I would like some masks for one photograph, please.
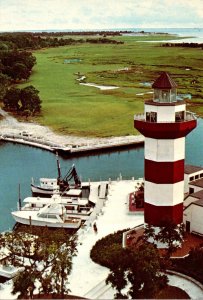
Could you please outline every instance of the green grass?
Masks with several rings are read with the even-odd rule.
[[[203,76],[202,49],[196,49],[168,47],[162,47],[160,43],[153,43],[143,42],[144,37],[124,37],[115,37],[114,40],[124,40],[126,43],[119,45],[102,44],[96,45],[87,43],[69,46],[39,50],[34,53],[37,59],[37,63],[30,78],[29,82],[21,86],[32,84],[40,91],[40,96],[42,100],[42,114],[36,120],[42,124],[50,127],[57,132],[65,134],[72,134],[82,136],[94,136],[101,137],[137,134],[133,127],[133,115],[136,113],[142,113],[144,108],[144,100],[151,98],[150,93],[144,96],[136,96],[136,94],[151,91],[151,89],[141,86],[140,83],[148,81],[152,82],[158,75],[160,71],[168,71],[179,85],[178,93],[192,93],[194,102],[203,101]],[[119,86],[119,89],[104,91],[91,87],[79,85],[76,74],[79,72],[87,77],[86,81],[98,84]],[[64,59],[69,59],[72,58],[78,58],[83,61],[68,64],[64,64]],[[191,85],[192,79],[197,79],[198,83]],[[154,37],[159,40],[165,39],[164,36]],[[190,68],[190,71],[186,71],[185,68]],[[201,107],[198,112],[203,112]],[[128,68],[128,70],[120,70],[124,68]],[[195,105],[193,110],[197,109]],[[144,39],[148,40],[149,36]]]

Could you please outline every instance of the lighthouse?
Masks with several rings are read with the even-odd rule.
[[[183,222],[184,178],[185,142],[185,138],[196,126],[196,119],[192,113],[186,111],[186,103],[177,99],[177,85],[167,72],[163,72],[155,81],[152,86],[154,90],[153,99],[145,102],[144,111],[144,115],[134,116],[134,126],[141,134],[145,136],[144,173],[145,180],[144,191],[144,213],[145,223],[154,227],[162,227],[165,222],[171,222],[177,225]]]

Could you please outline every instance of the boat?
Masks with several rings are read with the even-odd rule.
[[[2,246],[0,250],[0,275],[1,279],[3,277],[5,281],[14,277],[18,274],[18,272],[23,270],[25,268],[21,267],[16,267],[11,264],[9,260],[10,254],[9,250],[5,247]]]
[[[75,229],[79,228],[82,222],[88,219],[91,214],[93,210],[93,207],[88,200],[88,199],[76,197],[63,197],[57,192],[50,197],[45,198],[43,197],[28,197],[24,199],[24,205],[19,207],[19,210],[12,212],[12,215],[16,222],[25,225],[44,226],[58,228],[66,228]]]
[[[59,192],[64,194],[65,196],[67,191],[68,191],[74,187],[74,189],[80,189],[81,187],[81,182],[79,178],[74,163],[72,166],[64,177],[62,177],[60,165],[58,157],[58,154],[56,155],[57,159],[57,163],[58,177],[56,178],[40,178],[39,183],[39,185],[35,185],[34,181],[32,179],[31,188],[32,193],[34,196],[41,195],[45,195],[43,196],[49,195],[49,196],[53,195],[54,191],[59,190]],[[74,179],[74,185],[70,184],[71,179]],[[84,186],[83,189],[85,188]]]

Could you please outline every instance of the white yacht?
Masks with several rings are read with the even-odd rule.
[[[33,197],[28,197],[23,200],[24,205],[17,211],[12,212],[12,215],[16,221],[16,222],[27,225],[42,226],[62,228],[72,228],[76,229],[80,227],[82,221],[84,221],[88,219],[93,210],[93,208],[87,199],[76,197],[63,197],[56,193],[51,198]]]

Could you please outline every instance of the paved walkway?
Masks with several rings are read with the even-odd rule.
[[[128,214],[128,196],[130,192],[134,191],[135,187],[136,181],[131,180],[129,181],[115,181],[110,184],[108,197],[102,210],[96,220],[98,231],[97,235],[94,231],[92,227],[87,228],[86,232],[79,237],[78,255],[73,260],[73,270],[70,279],[70,285],[71,293],[76,295],[83,296],[86,294],[100,283],[99,290],[103,289],[103,285],[102,283],[107,277],[109,270],[93,262],[90,258],[90,252],[96,241],[109,234],[125,228],[133,228],[133,227],[143,223],[143,215],[136,216]],[[106,299],[112,299],[113,296],[112,291],[108,291],[108,295]]]
[[[203,299],[203,290],[195,284],[189,280],[178,276],[176,275],[167,275],[169,279],[169,283],[170,285],[178,287],[185,291],[189,296],[190,298],[194,300],[195,299]]]

